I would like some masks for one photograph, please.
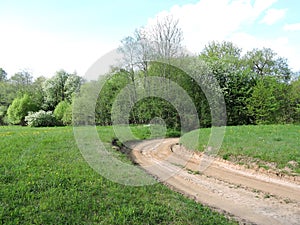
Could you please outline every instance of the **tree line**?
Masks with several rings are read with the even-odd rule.
[[[163,118],[168,127],[181,129],[182,119],[172,103],[153,94],[141,100],[137,101],[145,92],[153,90],[161,91],[160,95],[164,96],[165,91],[178,102],[182,101],[184,107],[185,100],[180,93],[176,93],[169,84],[171,80],[184,89],[192,100],[197,110],[201,127],[208,127],[213,125],[211,111],[215,110],[208,100],[205,91],[213,88],[205,85],[212,75],[217,81],[225,101],[226,109],[227,125],[267,124],[284,123],[300,123],[300,77],[290,69],[286,58],[281,57],[270,48],[255,48],[243,54],[243,50],[231,42],[226,41],[220,42],[212,41],[206,45],[199,55],[192,55],[187,53],[182,45],[183,35],[181,30],[178,26],[178,21],[168,16],[149,28],[141,28],[136,30],[133,35],[123,39],[119,50],[123,55],[123,61],[121,65],[112,69],[111,73],[105,78],[85,84],[82,92],[79,96],[78,105],[86,102],[88,90],[102,88],[95,107],[95,118],[91,115],[82,115],[87,120],[92,119],[91,123],[102,125],[112,125],[112,108],[121,113],[116,113],[121,118],[125,105],[130,106],[129,123],[136,124],[150,123],[153,118],[158,117]],[[130,84],[132,88],[126,98],[116,104],[117,95]],[[149,78],[157,76],[167,78],[158,83],[149,83]],[[174,65],[184,65],[196,76],[192,77],[187,72]],[[154,86],[164,86],[164,90],[159,90]],[[78,115],[73,116],[78,117],[85,113],[78,110]],[[195,80],[202,80],[203,86],[199,85]],[[186,117],[191,114],[186,111]]]
[[[166,16],[150,27],[137,29],[134,34],[123,39],[118,50],[123,55],[122,62],[118,65],[113,67],[109,73],[95,81],[84,82],[82,78],[75,74],[69,74],[62,70],[57,72],[55,76],[49,79],[41,77],[33,81],[31,75],[25,71],[16,74],[7,80],[5,70],[0,69],[0,124],[32,124],[37,117],[52,119],[66,125],[74,123],[79,124],[111,125],[115,121],[121,123],[141,124],[150,123],[152,119],[158,117],[163,119],[168,127],[181,130],[181,124],[191,124],[190,129],[196,128],[192,111],[185,96],[174,85],[178,85],[187,93],[195,108],[200,122],[200,126],[207,127],[213,125],[212,112],[218,106],[210,99],[216,95],[223,95],[226,108],[227,125],[267,124],[284,123],[300,123],[300,77],[291,70],[286,59],[280,56],[270,48],[255,48],[245,53],[233,43],[227,41],[219,42],[213,41],[207,44],[198,55],[188,53],[183,46],[183,34],[178,25],[179,21],[170,16]],[[212,78],[217,81],[219,88],[209,85]],[[178,109],[183,109],[181,115]]]
[[[83,78],[74,73],[68,73],[63,70],[57,71],[55,75],[47,80],[45,77],[39,77],[34,80],[32,75],[27,71],[22,71],[15,74],[8,79],[7,74],[4,69],[0,68],[0,125],[6,125],[10,124],[17,125],[31,125],[39,126],[68,125],[72,123],[72,103],[75,93],[78,92],[83,82]]]

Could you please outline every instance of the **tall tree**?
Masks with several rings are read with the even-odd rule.
[[[134,37],[129,36],[120,41],[123,44],[119,47],[119,51],[123,54],[123,59],[122,66],[128,74],[133,85],[135,86],[136,73],[138,62],[139,55],[138,57],[138,40]]]
[[[0,69],[0,82],[6,81],[7,79],[7,74],[5,70],[1,68]]]
[[[218,81],[223,93],[225,99],[227,111],[228,125],[237,125],[242,124],[249,123],[248,113],[247,112],[246,99],[251,96],[251,92],[252,88],[255,84],[251,70],[247,69],[243,64],[242,56],[241,55],[242,49],[236,46],[231,42],[217,42],[213,41],[206,45],[200,55],[200,59],[204,60],[210,68],[211,72],[215,77]]]
[[[259,49],[256,48],[251,51],[247,52],[245,55],[245,59],[249,65],[252,70],[256,73],[259,78],[270,76],[276,77],[278,80],[288,82],[292,76],[292,72],[288,65],[287,61],[288,60],[284,58],[277,55],[273,50],[269,48],[265,48]]]
[[[294,80],[291,84],[290,95],[290,102],[292,106],[293,110],[292,113],[292,117],[294,121],[299,123],[300,121],[300,77],[299,75],[298,79]]]
[[[72,102],[72,98],[74,94],[79,92],[81,86],[84,82],[84,79],[80,76],[78,76],[76,72],[74,73],[69,75],[66,81],[65,82],[65,99],[70,103]]]
[[[32,84],[30,90],[29,89],[29,94],[30,94],[34,102],[37,104],[38,108],[42,109],[44,102],[44,95],[43,86],[47,79],[45,77],[41,76],[39,77],[37,77]]]
[[[183,38],[183,34],[181,29],[178,25],[179,21],[173,18],[174,17],[169,15],[158,19],[156,23],[150,27],[137,29],[133,34],[135,35],[124,38],[121,42],[122,44],[119,49],[123,54],[123,59],[125,67],[132,75],[135,71],[139,70],[143,72],[144,76],[147,76],[147,73],[151,60],[163,60],[167,63],[169,63],[171,58],[182,56],[183,50],[182,44]],[[164,69],[164,73],[166,72]]]
[[[257,85],[253,88],[253,92],[251,97],[247,99],[247,105],[249,114],[254,120],[253,122],[256,124],[267,124],[276,123],[277,112],[280,106],[278,101],[277,100],[275,95],[277,84],[278,84],[274,77],[265,77],[264,79],[260,79],[257,83]]]
[[[23,94],[29,91],[31,85],[33,81],[33,76],[28,71],[24,70],[15,74],[10,78],[10,82],[14,87],[16,92]]]
[[[27,86],[31,84],[33,80],[33,77],[28,71],[24,70],[22,71],[17,73],[12,76],[10,80],[11,80],[12,83],[18,85],[22,85]]]
[[[60,102],[65,100],[70,101],[71,101],[73,93],[74,93],[79,90],[80,87],[82,83],[82,78],[75,74],[70,74],[63,70],[59,70],[53,77],[49,79],[44,82],[43,88],[45,95],[45,104],[46,104],[44,108],[48,110],[54,110],[55,106]]]
[[[150,34],[151,40],[154,44],[156,54],[157,53],[158,57],[167,60],[167,61],[175,57],[181,56],[182,50],[183,33],[180,27],[179,26],[179,20],[170,15],[167,16],[161,19],[157,20],[157,22],[152,28],[152,30]]]

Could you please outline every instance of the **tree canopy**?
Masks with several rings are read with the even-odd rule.
[[[84,82],[83,78],[75,73],[69,73],[63,70],[58,71],[51,78],[39,77],[34,80],[32,75],[26,70],[19,72],[8,78],[7,74],[4,69],[0,68],[0,125],[9,123],[18,124],[24,124],[24,118],[31,111],[45,110],[43,115],[53,113],[62,124],[69,125],[73,120],[80,124],[112,125],[115,113],[122,115],[130,107],[128,118],[129,123],[136,124],[150,123],[155,118],[162,118],[167,126],[179,130],[184,119],[193,125],[192,111],[188,106],[188,100],[191,99],[196,110],[201,126],[224,125],[224,123],[213,124],[213,111],[222,110],[226,113],[227,125],[263,124],[276,123],[300,123],[300,82],[299,73],[293,72],[288,65],[288,61],[269,48],[254,48],[246,53],[232,42],[226,41],[221,42],[213,41],[209,42],[198,55],[189,55],[183,46],[183,33],[179,25],[179,21],[171,16],[166,16],[150,26],[136,29],[133,34],[121,40],[119,51],[123,57],[120,65],[112,69],[106,76],[94,81]],[[214,98],[223,95],[226,108],[221,110]],[[177,108],[182,108],[185,116],[181,116]],[[215,79],[218,85],[211,85]],[[174,85],[178,85],[177,91]]]

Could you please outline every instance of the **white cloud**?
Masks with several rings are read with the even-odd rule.
[[[292,24],[287,24],[282,28],[286,31],[300,31],[300,23],[296,23]]]
[[[272,6],[277,0],[256,0],[254,3],[250,0],[237,0],[233,1],[227,0],[200,0],[198,3],[172,7],[169,11],[165,11],[158,14],[156,18],[149,19],[149,24],[153,23],[157,18],[169,13],[174,15],[175,18],[179,18],[180,26],[183,30],[186,45],[188,49],[194,52],[198,52],[202,50],[205,44],[213,40],[224,40],[229,36],[243,27],[243,25],[251,25],[259,18],[264,11]]]
[[[287,58],[292,69],[296,71],[300,69],[300,64],[297,62],[300,57],[300,46],[296,46],[290,42],[289,38],[284,34],[272,37],[262,38],[264,35],[256,35],[245,32],[245,27],[258,26],[262,20],[269,24],[274,23],[285,16],[286,9],[278,10],[270,9],[277,0],[258,0],[254,1],[248,0],[200,0],[198,3],[172,7],[169,11],[165,11],[158,14],[155,18],[149,19],[149,24],[155,22],[156,18],[168,14],[173,14],[175,18],[179,18],[179,25],[182,29],[185,38],[184,43],[188,50],[194,53],[200,53],[205,45],[214,40],[219,41],[227,40],[232,42],[243,49],[245,52],[257,48],[268,47],[274,50],[280,56]],[[300,29],[300,24],[286,25],[285,30],[296,30]],[[263,17],[267,13],[267,15]]]
[[[241,32],[239,33],[235,33],[235,34],[231,36],[230,40],[234,43],[236,44],[244,50],[244,53],[251,50],[255,47],[256,48],[261,48],[265,47],[270,48],[273,50],[281,57],[287,58],[290,68],[294,71],[298,71],[300,70],[299,59],[300,55],[299,54],[300,45],[296,46],[291,44],[288,38],[283,36],[272,39],[268,39],[258,38],[252,35],[245,33]]]
[[[262,12],[266,10],[275,3],[278,1],[276,0],[256,0],[254,3],[254,9],[258,12]]]
[[[278,21],[284,18],[287,11],[287,9],[271,9],[267,10],[266,14],[262,20],[260,22],[268,25],[272,25],[276,23]]]

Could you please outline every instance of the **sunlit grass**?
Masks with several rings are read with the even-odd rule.
[[[232,224],[221,215],[176,193],[171,191],[166,187],[160,184],[150,186],[136,187],[126,186],[114,183],[104,178],[89,167],[77,147],[74,138],[72,127],[42,128],[14,127],[0,127],[0,224],[7,224]],[[101,139],[109,145],[114,135],[112,127],[98,127],[98,132]]]
[[[268,162],[272,162],[276,163],[278,168],[283,168],[289,165],[290,161],[296,162],[298,166],[291,168],[294,172],[300,173],[300,125],[261,125],[259,126],[239,126],[227,127],[222,146],[218,154],[222,157],[227,159],[231,156],[245,156],[262,160]],[[210,135],[211,129],[207,128],[208,129],[200,129],[200,133],[198,150],[203,151],[207,144]],[[181,141],[187,145],[193,140],[196,140],[195,132],[191,132],[185,135],[184,135]]]

